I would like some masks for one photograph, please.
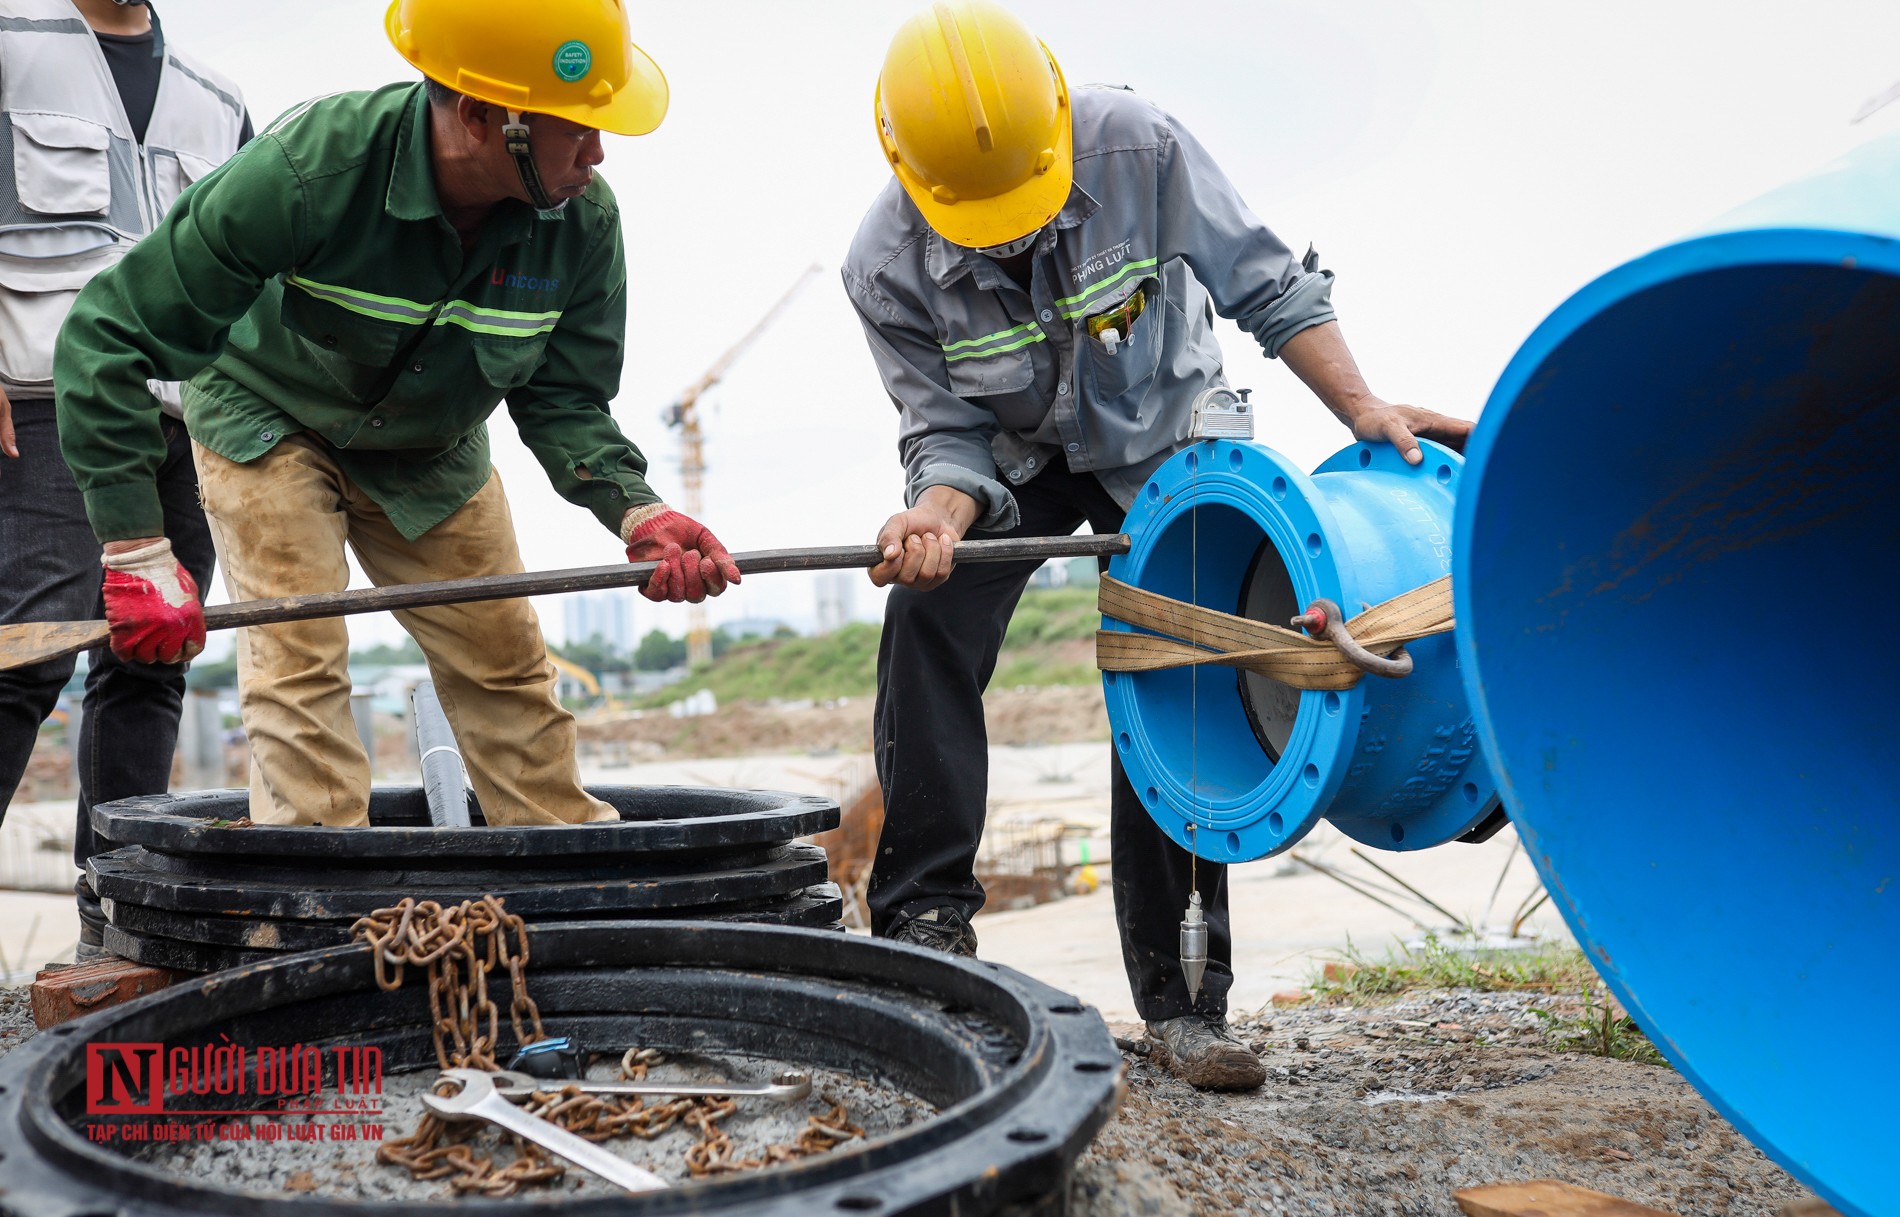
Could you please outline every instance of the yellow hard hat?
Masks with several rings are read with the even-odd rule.
[[[386,32],[399,52],[427,77],[465,95],[511,110],[548,114],[619,135],[643,135],[658,127],[667,110],[669,92],[665,77],[651,58],[632,42],[624,0],[393,0],[386,15]]]
[[[1071,112],[1066,82],[1055,59],[1019,20],[1001,6],[981,0],[934,4],[908,20],[893,39],[879,78],[874,105],[879,139],[898,179],[929,225],[953,244],[981,248],[1018,240],[1046,224],[1065,204],[1073,181]]]

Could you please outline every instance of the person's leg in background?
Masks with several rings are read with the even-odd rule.
[[[0,624],[94,618],[102,581],[99,547],[86,516],[82,498],[60,452],[53,402],[49,399],[14,399],[11,404],[19,458],[0,456]],[[76,667],[70,657],[0,672],[0,821],[16,794],[44,723]]]
[[[90,825],[91,806],[169,790],[188,665],[125,662],[103,646],[89,652],[81,734],[78,746],[80,789],[74,840],[74,860],[82,872],[75,887],[81,920],[81,945],[97,948],[104,917],[84,869],[88,858],[111,845],[95,836]],[[168,449],[157,478],[165,531],[176,555],[203,593],[210,587],[215,565],[214,546],[200,500],[198,479],[184,423],[168,416],[161,422]],[[96,596],[89,616],[103,618],[103,601]]]

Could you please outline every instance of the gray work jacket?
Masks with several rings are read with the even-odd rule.
[[[841,273],[887,390],[900,413],[899,449],[908,474],[908,502],[935,484],[969,492],[981,505],[977,529],[1015,527],[1019,515],[1009,487],[1024,485],[1060,454],[1074,471],[1091,471],[1125,508],[1154,469],[1187,443],[1192,401],[1205,386],[1224,383],[1212,323],[1215,310],[1252,333],[1270,358],[1297,332],[1332,319],[1329,272],[1306,272],[1283,243],[1252,214],[1205,149],[1168,114],[1126,90],[1090,86],[1073,91],[1074,185],[1067,204],[1038,237],[1027,294],[991,259],[937,236],[893,178],[862,221]],[[1112,352],[1087,334],[1087,318],[1115,309],[1140,289],[1146,302],[1126,341]]]

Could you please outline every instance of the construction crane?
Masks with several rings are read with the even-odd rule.
[[[722,380],[733,364],[756,340],[821,267],[815,263],[806,268],[768,312],[697,380],[659,414],[665,425],[680,432],[680,469],[685,513],[694,519],[703,521],[703,480],[705,472],[704,437],[698,410],[699,398]],[[711,633],[704,604],[689,606],[687,641],[687,663],[694,666],[711,660]]]
[[[558,672],[571,678],[581,685],[586,692],[596,698],[603,697],[603,690],[597,678],[588,670],[556,653],[552,647],[547,647],[547,654],[550,662]]]

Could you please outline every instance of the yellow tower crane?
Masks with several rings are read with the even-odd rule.
[[[670,405],[659,414],[666,426],[680,431],[680,468],[685,514],[703,522],[703,482],[705,471],[704,437],[697,406],[702,395],[720,382],[742,353],[754,342],[821,267],[815,263],[807,267],[769,311]],[[689,606],[687,642],[687,663],[694,666],[711,660],[711,634],[704,604]]]

